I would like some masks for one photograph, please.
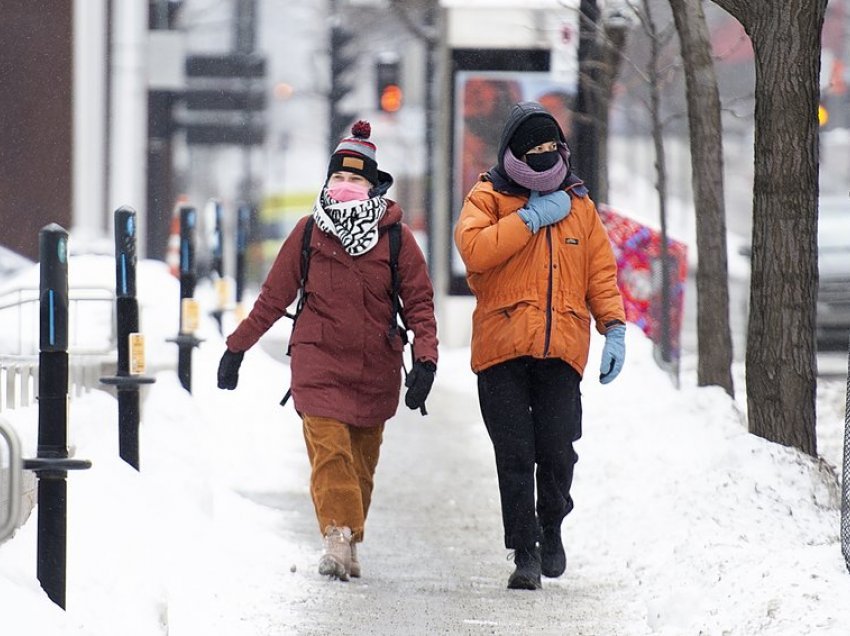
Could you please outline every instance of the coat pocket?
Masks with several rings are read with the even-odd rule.
[[[587,309],[568,302],[557,305],[554,314],[555,327],[550,351],[551,355],[556,356],[577,365],[583,369],[587,363],[590,341],[590,334],[591,318]]]
[[[388,328],[386,338],[389,346],[392,351],[399,353],[403,352],[404,348],[404,342],[402,339],[401,328]]]
[[[537,306],[537,299],[532,296],[522,298],[515,298],[478,307],[474,319],[472,347],[475,353],[475,358],[483,362],[533,354],[535,338],[542,332],[544,320],[544,311]]]
[[[295,326],[289,343],[294,346],[301,344],[312,344],[317,345],[322,342],[322,323],[308,320],[299,320]]]
[[[554,308],[559,320],[561,327],[569,332],[579,331],[580,332],[589,332],[591,321],[589,312],[586,306],[582,305],[573,298],[565,295],[560,298]]]

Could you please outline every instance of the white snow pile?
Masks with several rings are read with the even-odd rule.
[[[583,389],[584,420],[574,487],[578,515],[563,526],[570,559],[565,585],[573,577],[595,580],[611,593],[610,606],[639,608],[640,624],[623,625],[618,634],[843,635],[850,634],[850,580],[839,546],[840,499],[836,472],[828,463],[747,434],[741,408],[720,389],[686,385],[678,392],[653,362],[651,344],[635,329],[629,329],[627,367],[615,383],[602,387],[595,379],[602,339],[595,337]],[[263,483],[290,476],[289,457],[303,456],[303,446],[273,435],[280,422],[266,424],[256,396],[285,390],[285,367],[258,352],[249,371],[253,389],[229,394],[231,404],[241,395],[240,407],[218,411],[214,375],[223,343],[210,319],[205,319],[199,336],[207,342],[193,353],[196,374],[191,395],[181,388],[173,371],[177,347],[163,341],[177,331],[177,283],[160,263],[139,263],[139,292],[150,364],[158,380],[143,392],[140,473],[118,459],[116,399],[98,390],[71,401],[69,427],[76,457],[93,460],[93,469],[68,475],[68,611],[59,610],[45,595],[36,578],[37,508],[15,536],[0,546],[0,632],[20,636],[148,636],[228,633],[226,622],[246,624],[250,615],[217,620],[216,601],[226,594],[250,594],[252,587],[278,586],[282,600],[298,577],[278,577],[279,558],[269,557],[269,568],[245,573],[240,560],[249,547],[260,546],[270,554],[306,550],[286,527],[287,518],[236,495],[234,483]],[[443,350],[435,392],[436,400],[477,400],[474,377],[468,369],[469,349]],[[36,455],[37,409],[32,407],[1,414],[21,434],[26,457]],[[111,258],[83,257],[71,262],[81,279],[112,281]],[[840,434],[842,412],[819,413],[824,428]],[[254,421],[254,437],[234,438],[237,417]],[[251,536],[235,532],[234,518],[251,520]],[[254,634],[270,633],[271,626],[257,624]],[[549,595],[560,589],[556,584],[539,592]],[[0,333],[10,327],[0,313]],[[364,587],[362,602],[369,604],[369,591]]]

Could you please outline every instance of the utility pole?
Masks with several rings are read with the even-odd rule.
[[[256,49],[256,21],[257,9],[256,0],[236,0],[234,6],[234,50],[237,55],[250,55]],[[252,181],[251,146],[247,143],[242,146],[243,158],[243,178],[240,196],[243,201],[248,202],[252,200]],[[246,109],[242,111],[243,123],[247,130],[251,115],[250,110]],[[246,92],[250,87],[250,79],[244,79]]]
[[[425,190],[424,194],[425,202],[426,231],[428,239],[428,260],[430,275],[434,276],[436,255],[434,229],[434,154],[436,130],[436,118],[435,99],[437,66],[436,62],[437,50],[437,22],[438,0],[431,0],[425,10],[425,25],[427,36],[425,43],[425,94],[424,99],[425,121]]]
[[[340,103],[353,89],[353,84],[351,78],[351,71],[356,60],[355,56],[346,51],[347,44],[354,38],[354,34],[340,25],[339,9],[337,0],[329,0],[328,5],[331,17],[331,26],[328,38],[330,66],[330,85],[328,91],[328,142],[329,154],[333,152],[340,140],[346,134],[346,129],[354,117],[353,113],[341,110]]]
[[[146,206],[148,222],[144,234],[138,237],[149,258],[165,260],[170,229],[169,222],[175,195],[174,191],[173,138],[175,124],[173,111],[174,105],[184,87],[159,83],[149,82],[148,91],[148,130],[146,188]],[[156,0],[149,13],[149,38],[170,37],[179,37],[176,27],[178,14],[181,4],[170,3],[166,0]],[[117,201],[115,208],[130,201]]]
[[[111,10],[112,38],[110,54],[110,107],[108,208],[116,209],[125,204],[134,206],[138,215],[139,236],[147,236],[147,189],[148,97],[146,45],[148,34],[148,3],[113,1]],[[148,256],[143,242],[139,247],[139,258]]]
[[[580,36],[578,48],[579,72],[574,149],[574,158],[578,175],[586,184],[593,199],[598,195],[598,181],[597,177],[599,157],[597,126],[598,110],[599,47],[597,42],[600,19],[600,11],[596,0],[581,0],[579,14],[579,32]]]

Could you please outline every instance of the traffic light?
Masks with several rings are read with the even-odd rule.
[[[345,112],[340,110],[340,101],[353,90],[352,68],[356,61],[356,57],[347,51],[346,47],[354,37],[353,33],[339,26],[332,26],[330,33],[330,88],[328,93],[329,109],[329,148],[331,153],[335,149],[340,139],[344,136],[349,124],[354,117],[353,113]]]
[[[391,61],[377,61],[376,66],[377,90],[377,98],[379,110],[385,112],[394,113],[398,111],[403,104],[403,92],[400,86],[400,66],[397,60]]]

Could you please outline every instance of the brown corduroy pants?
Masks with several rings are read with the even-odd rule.
[[[378,460],[384,425],[368,428],[351,426],[335,419],[302,414],[303,431],[311,468],[311,493],[320,531],[323,535],[328,526],[348,527],[352,530],[352,542],[359,542],[363,540],[365,522],[371,501],[374,475]]]

